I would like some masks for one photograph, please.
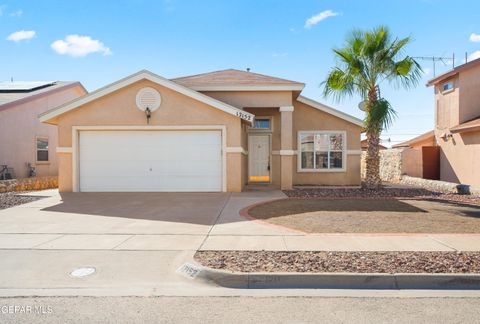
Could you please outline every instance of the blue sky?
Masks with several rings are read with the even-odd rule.
[[[90,91],[145,68],[165,77],[173,77],[228,68],[244,69],[250,67],[252,71],[286,78],[306,83],[305,95],[361,118],[362,114],[357,107],[360,97],[337,103],[322,97],[319,85],[334,63],[331,47],[341,46],[346,34],[354,28],[371,28],[380,24],[389,26],[394,34],[400,37],[411,35],[415,41],[406,49],[410,56],[450,56],[454,51],[459,65],[467,51],[470,55],[480,50],[480,36],[470,39],[472,34],[480,35],[480,1],[466,0],[457,2],[438,0],[404,0],[400,1],[306,0],[286,1],[276,0],[216,0],[206,1],[185,0],[49,1],[0,1],[0,80],[79,80]],[[401,91],[384,84],[381,91],[398,112],[398,117],[393,127],[382,135],[383,139],[391,138],[394,144],[429,130],[433,127],[433,90],[423,85],[432,75],[432,62],[420,61],[426,72],[424,79],[415,90]],[[307,20],[324,12],[325,19],[313,19],[314,24],[306,25]],[[451,67],[437,63],[437,74]]]

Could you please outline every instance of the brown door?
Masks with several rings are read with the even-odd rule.
[[[422,146],[422,155],[423,177],[424,179],[439,180],[440,178],[440,148],[437,146]]]

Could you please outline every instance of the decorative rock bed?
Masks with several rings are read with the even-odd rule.
[[[324,251],[312,252],[305,252],[301,251],[291,252],[267,251],[198,251],[195,255],[195,260],[204,266],[216,269],[238,272],[273,272],[334,273],[344,272],[357,273],[480,273],[480,252],[328,252]]]
[[[0,210],[8,208],[27,203],[41,199],[43,197],[33,196],[17,195],[16,193],[12,192],[8,192],[6,193],[0,193]]]
[[[359,198],[366,199],[398,199],[407,198],[433,200],[440,200],[447,201],[470,204],[480,205],[480,196],[468,195],[463,195],[452,193],[437,192],[420,188],[391,188],[387,187],[380,190],[373,190],[361,188],[298,188],[291,190],[283,191],[288,197],[309,199],[310,198],[346,199],[350,198],[351,199]]]

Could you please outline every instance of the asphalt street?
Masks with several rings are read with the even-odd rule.
[[[52,297],[32,298],[0,298],[0,323],[251,323],[438,323],[480,323],[480,298],[336,298],[314,297]]]

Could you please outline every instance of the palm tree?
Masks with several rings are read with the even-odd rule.
[[[403,54],[404,47],[411,41],[410,36],[402,39],[393,38],[388,28],[383,25],[368,31],[355,30],[348,35],[345,47],[333,49],[338,63],[329,73],[323,84],[325,97],[334,97],[337,101],[355,95],[359,95],[362,101],[361,106],[365,113],[364,122],[368,145],[366,163],[366,173],[365,186],[370,189],[377,189],[382,185],[379,173],[379,151],[380,133],[391,125],[396,115],[395,111],[387,100],[381,96],[380,84],[385,81],[399,87],[408,89],[417,85],[422,73],[420,65],[411,57]]]

